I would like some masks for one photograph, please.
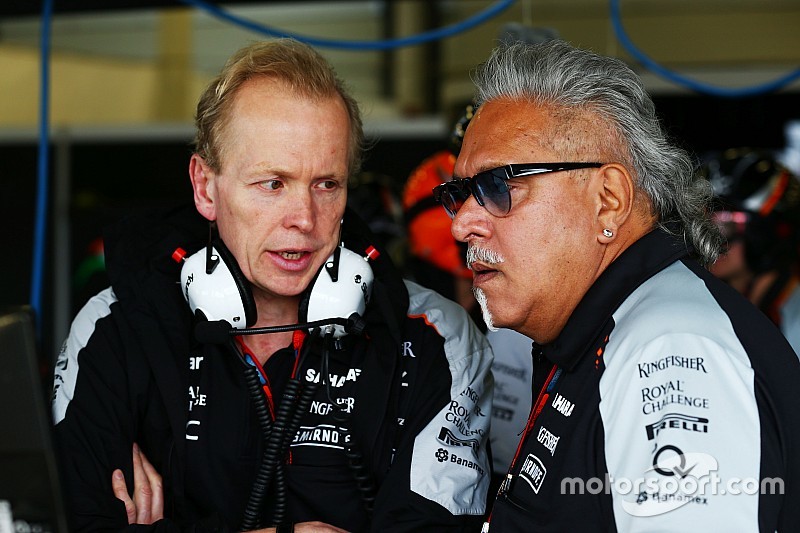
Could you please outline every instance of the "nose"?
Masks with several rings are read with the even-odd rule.
[[[296,228],[305,233],[309,232],[314,228],[316,217],[316,207],[311,192],[307,190],[301,190],[292,196],[292,200],[289,205],[284,207],[285,210],[283,214],[285,227],[290,228]]]
[[[486,209],[479,205],[474,196],[470,195],[457,212],[452,222],[451,229],[451,233],[456,240],[463,242],[468,242],[475,238],[481,238],[485,239],[489,237],[491,232],[491,227],[489,219],[488,221],[489,214]]]

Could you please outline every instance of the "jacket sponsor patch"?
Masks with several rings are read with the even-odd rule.
[[[693,357],[673,355],[669,355],[653,361],[638,363],[638,371],[640,379],[648,378],[653,374],[669,368],[680,368],[692,370],[705,373],[708,373],[704,365],[704,357]]]
[[[645,428],[649,440],[653,440],[661,430],[668,429],[679,429],[701,433],[708,433],[708,427],[709,419],[705,418],[677,413],[670,413],[665,415],[655,423],[647,425]]]
[[[560,439],[560,438],[552,433],[543,426],[541,426],[537,435],[537,441],[543,445],[551,454],[553,456],[557,445]]]
[[[546,469],[540,459],[536,456],[532,454],[528,454],[524,461],[520,471],[519,477],[528,483],[534,492],[538,494],[546,474]]]
[[[467,437],[483,436],[486,434],[485,423],[478,421],[477,423],[475,419],[487,418],[486,414],[481,410],[479,403],[480,395],[469,386],[462,391],[458,397],[450,401],[445,414],[445,421],[462,436]]]
[[[574,404],[568,400],[559,393],[556,393],[551,406],[567,418],[571,415],[574,408]]]
[[[328,374],[328,382],[332,386],[338,388],[343,387],[347,381],[357,381],[361,373],[361,369],[357,368],[349,368],[346,375],[339,375],[331,373]],[[322,374],[313,368],[309,368],[306,371],[305,381],[312,383],[321,383]]]
[[[207,395],[200,392],[200,386],[189,386],[189,405],[188,410],[192,411],[195,406],[206,406]]]
[[[316,426],[300,426],[294,437],[291,446],[312,446],[341,449],[344,449],[345,440],[336,426],[325,424],[321,424]]]
[[[688,504],[709,505],[705,488],[714,488],[701,480],[708,480],[708,476],[719,469],[717,460],[711,455],[701,452],[684,453],[681,449],[673,445],[666,445],[657,449],[653,456],[652,465],[645,473],[646,477],[641,482],[637,482],[639,490],[621,501],[624,510],[632,516],[649,517],[667,513]]]
[[[672,405],[704,409],[709,409],[710,405],[709,399],[705,397],[694,396],[686,391],[686,380],[676,379],[654,385],[641,388],[642,410],[642,414],[649,415],[658,412]]]
[[[484,469],[476,462],[459,456],[454,452],[449,452],[443,448],[439,448],[436,453],[435,456],[438,462],[443,463],[449,462],[474,470],[482,476],[485,474]]]
[[[442,427],[438,436],[437,439],[445,445],[456,446],[465,446],[470,447],[477,451],[480,447],[479,439],[463,439],[456,437],[452,431],[446,427]]]

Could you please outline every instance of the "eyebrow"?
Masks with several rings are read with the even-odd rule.
[[[253,165],[246,169],[245,174],[249,176],[259,176],[265,174],[270,174],[278,176],[286,174],[285,169],[278,167],[266,162],[260,162]]]
[[[246,170],[245,175],[249,177],[258,178],[268,174],[271,178],[292,179],[297,179],[296,175],[288,169],[282,166],[276,166],[269,163],[259,163]],[[350,179],[346,170],[344,174],[330,173],[312,176],[312,180],[326,179],[346,182]]]
[[[478,167],[478,170],[470,176],[467,177],[472,177],[476,175],[493,169],[507,166],[510,163],[500,163],[494,162],[496,163],[484,163]],[[464,179],[462,175],[453,174],[453,179]]]

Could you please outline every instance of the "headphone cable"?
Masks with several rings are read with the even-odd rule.
[[[333,419],[337,422],[336,428],[342,439],[343,450],[348,460],[348,464],[362,498],[366,511],[371,515],[373,509],[376,489],[374,481],[362,454],[355,442],[351,437],[349,429],[350,413],[343,407],[335,401],[331,394],[329,374],[328,373],[331,348],[334,342],[332,334],[328,332],[325,336],[323,345],[322,364],[323,377],[325,384],[327,398],[333,409]]]

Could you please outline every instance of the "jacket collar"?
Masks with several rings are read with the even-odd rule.
[[[690,252],[682,238],[671,234],[659,227],[645,235],[623,252],[599,277],[590,288],[571,315],[562,331],[554,341],[542,347],[545,357],[568,371],[572,370],[583,356],[591,349],[598,338],[605,331],[610,331],[609,326],[613,313],[633,291],[648,279],[674,262],[688,256]]]

